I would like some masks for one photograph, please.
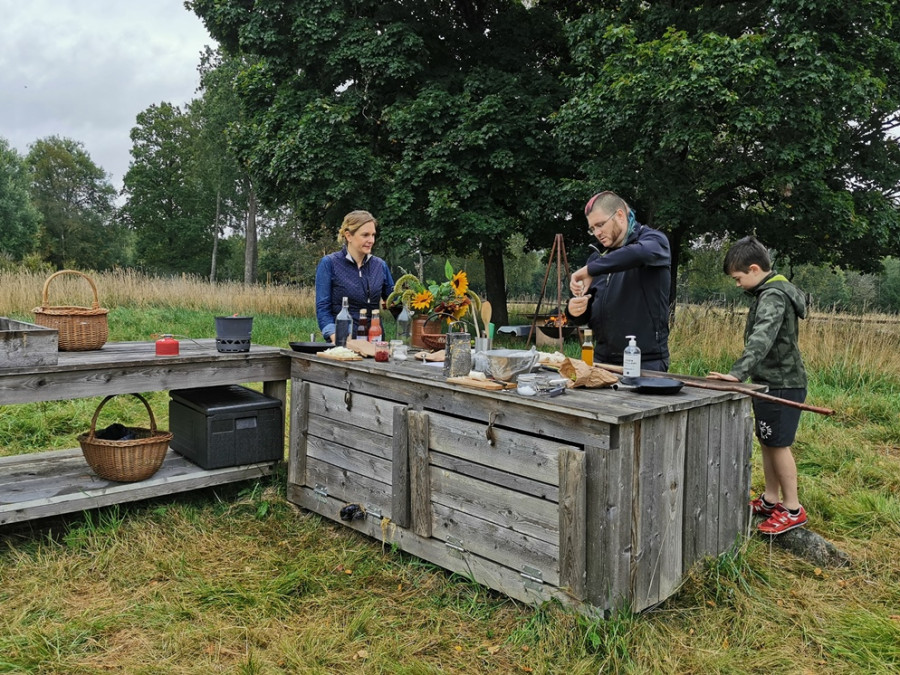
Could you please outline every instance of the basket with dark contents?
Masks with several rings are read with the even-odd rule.
[[[87,462],[98,476],[108,480],[120,482],[134,482],[147,479],[157,472],[162,465],[173,434],[167,431],[158,431],[152,410],[144,397],[136,393],[134,394],[144,405],[150,417],[150,428],[130,427],[119,424],[113,424],[97,433],[96,424],[101,410],[114,395],[106,396],[98,406],[93,416],[89,432],[79,435],[78,439]]]

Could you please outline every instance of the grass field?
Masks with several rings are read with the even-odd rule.
[[[796,445],[801,497],[813,528],[851,556],[851,566],[820,570],[759,538],[742,541],[732,554],[702,562],[692,569],[679,592],[660,607],[637,616],[626,613],[605,619],[580,616],[556,606],[528,607],[292,506],[284,499],[284,477],[84,513],[64,519],[0,529],[0,673],[607,673],[892,673],[900,671],[900,369],[900,324],[888,316],[877,324],[820,315],[802,326],[802,346],[811,377],[809,402],[837,410],[830,418],[804,413]],[[131,275],[98,276],[101,304],[110,308],[111,340],[147,339],[159,332],[211,338],[216,314],[253,313],[255,342],[282,345],[315,331],[310,293],[297,290],[216,286],[187,278],[163,282]],[[741,350],[742,316],[711,308],[691,307],[680,309],[671,339],[674,372],[697,374],[726,369]],[[99,401],[90,399],[0,408],[0,455],[74,446]],[[0,315],[28,319],[40,296],[43,278],[0,277]],[[147,412],[124,396],[103,409],[121,421],[140,424]],[[71,288],[60,287],[61,304],[88,304],[65,294],[84,292],[75,279]],[[161,426],[165,426],[165,393],[150,397]],[[758,453],[753,460],[753,484],[759,489],[762,480]]]

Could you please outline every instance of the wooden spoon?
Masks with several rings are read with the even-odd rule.
[[[481,315],[482,323],[484,331],[484,337],[488,337],[488,325],[490,322],[492,314],[492,307],[490,301],[484,300],[481,305]]]

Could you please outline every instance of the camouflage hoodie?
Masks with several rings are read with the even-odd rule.
[[[743,354],[733,365],[730,374],[743,381],[749,377],[753,383],[767,384],[771,389],[794,388],[806,388],[807,378],[798,345],[798,318],[805,318],[807,310],[804,294],[783,276],[772,271],[756,288],[746,292],[754,297],[749,311],[744,333],[745,347]]]

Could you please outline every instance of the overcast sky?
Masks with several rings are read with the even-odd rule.
[[[165,101],[181,107],[197,95],[199,56],[205,45],[214,44],[198,17],[184,8],[181,0],[0,0],[0,135],[24,156],[33,141],[53,135],[80,141],[94,162],[110,174],[113,184],[119,189],[130,160],[130,130],[135,124],[137,114],[153,104]]]

